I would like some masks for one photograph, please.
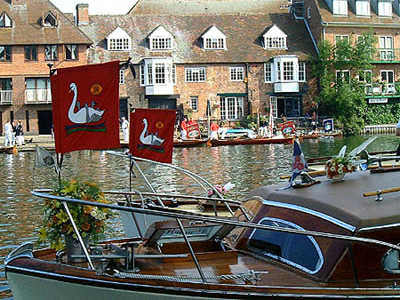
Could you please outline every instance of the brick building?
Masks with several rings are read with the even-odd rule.
[[[275,118],[283,114],[289,117],[297,117],[303,115],[311,101],[315,88],[309,73],[308,59],[310,55],[316,55],[315,49],[303,22],[294,20],[288,12],[288,2],[276,0],[248,0],[244,1],[230,0],[211,1],[207,0],[139,0],[126,15],[110,16],[112,15],[88,16],[88,5],[77,5],[77,22],[80,29],[93,40],[93,45],[88,52],[89,63],[98,63],[117,59],[124,60],[131,58],[132,67],[121,71],[120,80],[121,114],[126,115],[130,107],[181,108],[194,119],[205,119],[207,102],[210,103],[212,118],[235,121],[246,115],[255,113],[266,114],[271,101]]]
[[[309,24],[310,31],[317,42],[323,40],[327,40],[333,45],[339,40],[343,40],[356,41],[357,37],[365,32],[372,32],[376,39],[376,45],[377,51],[371,62],[374,67],[370,70],[365,70],[361,76],[358,74],[353,74],[348,70],[336,70],[336,75],[344,78],[355,77],[365,84],[366,101],[370,104],[375,105],[398,102],[400,98],[400,12],[399,1],[373,0],[304,0],[304,21]]]
[[[51,107],[51,99],[48,64],[51,63],[55,67],[66,67],[87,64],[87,49],[92,43],[90,39],[75,26],[73,21],[65,15],[47,0],[0,0],[0,134],[7,120],[22,120],[24,131],[33,134],[45,134],[50,132],[52,122]]]

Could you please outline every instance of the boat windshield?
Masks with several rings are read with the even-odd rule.
[[[323,257],[319,246],[313,237],[297,234],[283,232],[255,229],[250,236],[248,244],[250,249],[255,252],[277,259],[311,274],[317,273],[323,265]],[[258,223],[265,225],[302,230],[305,230],[297,225],[284,220],[273,218],[264,218]]]

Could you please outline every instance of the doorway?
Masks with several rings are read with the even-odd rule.
[[[52,112],[51,110],[48,110],[44,111],[38,111],[38,122],[39,134],[51,134],[51,127],[53,122],[52,119]]]

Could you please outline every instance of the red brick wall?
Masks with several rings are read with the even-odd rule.
[[[87,64],[87,49],[86,45],[80,45],[78,51],[78,60],[65,61],[65,52],[64,45],[60,45],[58,49],[58,61],[45,61],[44,46],[38,46],[38,61],[25,61],[24,52],[24,46],[12,46],[12,58],[11,62],[0,62],[0,78],[12,78],[13,90],[12,101],[12,105],[0,105],[0,112],[2,115],[2,122],[1,127],[3,128],[7,120],[10,116],[10,112],[13,111],[15,120],[22,120],[24,128],[27,129],[25,116],[28,109],[29,113],[29,122],[30,132],[26,132],[29,134],[38,134],[38,120],[37,111],[44,110],[51,110],[51,104],[32,104],[28,105],[24,104],[25,100],[25,78],[32,77],[49,77],[49,70],[48,63],[52,63],[55,68],[66,67]]]

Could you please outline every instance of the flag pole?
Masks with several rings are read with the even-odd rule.
[[[55,170],[58,176],[58,181],[60,188],[61,186],[61,170],[64,156],[63,153],[60,154],[56,152],[56,158],[57,162],[56,163]],[[53,69],[53,64],[49,63],[47,65],[49,69],[49,79],[56,71],[56,69]],[[53,123],[54,125],[54,121],[53,119]]]

